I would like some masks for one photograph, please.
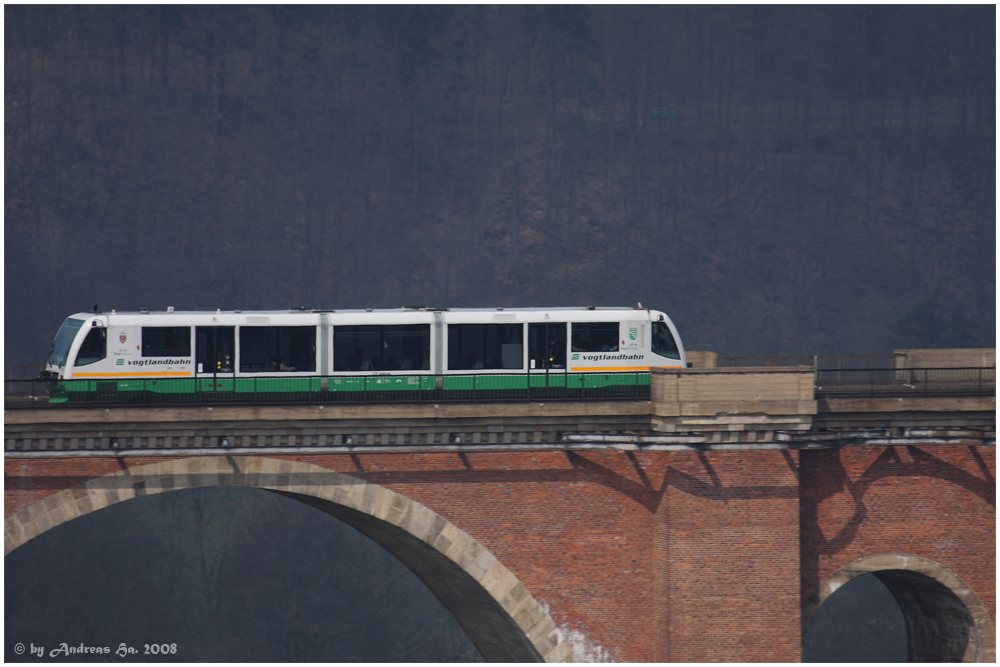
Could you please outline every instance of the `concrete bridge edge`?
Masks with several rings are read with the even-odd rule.
[[[365,515],[422,543],[436,556],[441,556],[478,584],[509,618],[509,622],[518,628],[532,648],[531,652],[546,662],[573,662],[573,648],[548,613],[511,571],[477,540],[429,508],[389,489],[314,464],[255,456],[202,456],[158,462],[117,471],[54,494],[5,519],[5,555],[40,534],[60,524],[114,504],[146,495],[198,487],[225,486],[260,488],[299,498],[320,508],[338,506],[348,509],[347,515]],[[528,654],[490,656],[488,648],[483,657],[487,660],[509,662],[531,658]],[[469,636],[483,650],[476,636]]]
[[[925,575],[940,582],[959,598],[969,611],[974,621],[974,631],[962,662],[996,662],[996,630],[991,615],[976,593],[952,570],[935,561],[919,556],[907,554],[884,553],[860,558],[842,567],[821,583],[817,592],[812,595],[804,607],[802,615],[802,633],[803,641],[812,621],[823,602],[842,586],[858,576],[883,570],[907,570]]]

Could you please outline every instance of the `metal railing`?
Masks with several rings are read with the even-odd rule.
[[[47,407],[49,397],[46,384],[38,379],[39,373],[45,368],[42,366],[4,366],[4,398],[5,408],[36,407]]]
[[[4,366],[4,380],[29,380],[36,379],[45,367],[37,365],[29,365],[25,366]]]
[[[37,367],[10,367],[5,369],[4,393],[5,409],[36,408],[64,405],[136,405],[407,402],[574,400],[646,400],[650,398],[649,373],[585,373],[551,372],[444,375],[366,375],[258,377],[214,377],[148,380],[72,380],[54,384],[34,378],[15,377],[38,371]],[[820,398],[995,396],[996,368],[904,368],[884,367],[863,368],[831,367],[825,364],[816,369],[815,397]]]
[[[995,381],[996,369],[992,367],[972,367],[968,368],[881,368],[859,369],[817,369],[816,398],[938,397],[959,396],[995,396]]]
[[[720,356],[717,360],[717,367],[770,367],[803,366],[816,368],[820,370],[844,370],[889,368],[895,366],[896,355],[891,354],[886,355],[803,355],[781,356]]]

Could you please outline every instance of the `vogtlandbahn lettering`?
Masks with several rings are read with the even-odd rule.
[[[128,364],[132,366],[172,365],[186,365],[191,363],[191,359],[145,359],[141,360],[129,360]]]
[[[641,360],[645,357],[640,354],[620,354],[616,355],[610,354],[583,354],[582,358],[589,361],[606,360]]]

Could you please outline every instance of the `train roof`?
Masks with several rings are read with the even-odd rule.
[[[395,309],[364,309],[326,310],[320,309],[181,311],[169,309],[165,311],[92,311],[73,314],[70,318],[91,321],[99,326],[287,326],[320,325],[320,314],[326,314],[333,326],[392,325],[432,324],[436,314],[440,314],[444,322],[449,324],[559,322],[590,322],[671,320],[664,312],[646,308],[608,307],[455,308],[451,309],[414,308],[404,307]]]
[[[614,307],[598,306],[576,307],[508,307],[478,308],[465,307],[455,308],[414,307],[357,309],[290,308],[282,310],[197,310],[181,311],[170,308],[157,311],[142,309],[138,311],[104,311],[96,310],[77,313],[73,316],[92,317],[98,315],[198,315],[202,316],[217,315],[250,315],[273,316],[283,315],[332,313],[339,314],[384,314],[448,312],[461,313],[493,313],[497,312],[518,313],[567,312],[589,312],[658,311],[640,306],[633,307]]]

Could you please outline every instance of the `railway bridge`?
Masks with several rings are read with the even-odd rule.
[[[823,380],[815,367],[706,368],[653,372],[649,400],[432,404],[119,407],[15,409],[5,411],[5,554],[46,530],[110,505],[145,495],[204,486],[245,486],[267,489],[301,500],[349,523],[384,546],[421,577],[455,616],[486,659],[506,661],[799,661],[810,623],[827,599],[851,579],[872,571],[887,585],[907,618],[911,660],[995,661],[995,400],[992,375],[971,389],[968,374],[945,374],[933,392],[927,385],[934,374],[911,366],[892,378],[895,389]]]

